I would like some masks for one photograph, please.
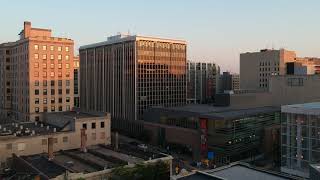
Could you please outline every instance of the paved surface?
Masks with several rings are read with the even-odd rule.
[[[136,163],[141,162],[144,160],[136,157],[133,157],[128,155],[113,151],[108,149],[95,146],[96,147],[91,149],[95,149],[94,150],[108,156],[112,156],[127,162],[132,163]]]

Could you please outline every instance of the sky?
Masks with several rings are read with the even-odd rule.
[[[214,62],[220,66],[222,71],[239,72],[239,54],[250,51],[256,51],[266,48],[272,48],[276,49],[283,48],[296,51],[298,56],[309,56],[320,57],[320,10],[320,0],[314,0],[304,1],[300,0],[0,0],[0,43],[17,40],[23,25],[23,21],[31,21],[33,27],[53,29],[53,35],[71,38],[75,41],[75,49],[82,45],[103,41],[109,36],[122,32],[134,34],[187,40],[188,44],[188,59],[194,61]]]

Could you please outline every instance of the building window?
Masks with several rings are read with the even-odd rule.
[[[58,86],[61,87],[62,85],[62,80],[58,80]]]
[[[45,53],[43,56],[42,54],[42,59],[45,60],[47,59],[47,55]]]
[[[53,80],[50,81],[51,86],[55,86],[55,81]]]
[[[42,50],[46,51],[47,50],[47,46],[45,45],[43,45],[42,48]]]
[[[70,72],[66,72],[66,77],[70,77]]]
[[[92,140],[96,140],[96,133],[92,133],[92,137],[91,135],[92,139]]]
[[[35,104],[39,104],[39,98],[35,98]]]
[[[43,89],[43,95],[47,95],[47,89]]]
[[[47,68],[47,64],[45,63],[43,63],[43,68],[46,69]]]
[[[100,122],[100,127],[103,128],[105,127],[105,123],[104,122]]]
[[[62,103],[62,99],[63,98],[59,97],[58,102],[61,103]]]
[[[59,111],[62,111],[62,106],[59,106]]]
[[[54,51],[54,46],[51,45],[50,48],[51,51]]]
[[[51,103],[55,103],[55,98],[53,97],[51,97]]]
[[[105,132],[101,132],[100,135],[100,139],[105,139]]]
[[[43,80],[43,86],[47,86],[47,80]]]
[[[51,60],[54,60],[54,55],[51,54],[50,57]]]
[[[66,63],[66,69],[69,69],[70,68],[70,64]]]
[[[83,123],[82,126],[83,129],[87,129],[87,124],[85,123]]]
[[[69,52],[69,47],[65,47],[65,51],[68,52]]]
[[[18,143],[17,149],[19,150],[17,151],[24,151],[25,149],[26,144],[24,143]]]
[[[47,77],[47,72],[43,72],[43,77]]]
[[[39,95],[39,89],[35,89],[35,95]]]
[[[58,73],[58,77],[62,77],[62,72],[60,70]]]
[[[42,139],[42,145],[47,145],[47,139]]]
[[[47,107],[43,107],[43,112],[47,112],[48,110],[48,108]]]
[[[66,105],[66,111],[70,111],[70,105]]]
[[[55,66],[54,63],[51,63],[50,66],[51,69],[54,69]]]
[[[96,123],[92,123],[92,124],[91,128],[94,129],[96,129]]]
[[[68,142],[68,137],[66,136],[64,137],[63,138],[63,142],[66,143]]]
[[[54,77],[55,73],[54,75],[54,72],[50,72],[50,76],[53,77]]]
[[[287,81],[288,86],[303,86],[303,78],[289,78]]]
[[[37,59],[39,59],[39,54],[34,54],[34,58]]]
[[[60,69],[62,69],[62,64],[60,62],[58,65],[59,70]]]
[[[39,81],[37,80],[35,80],[35,85],[34,83],[35,86],[39,86]]]
[[[37,71],[34,72],[34,77],[39,77],[39,72]]]
[[[58,51],[62,51],[62,47],[60,46],[58,46]]]
[[[51,106],[51,112],[54,112],[55,110],[55,106]]]
[[[35,107],[35,112],[38,113],[39,113],[39,107]]]
[[[44,98],[43,100],[43,104],[47,104],[47,98]]]
[[[38,45],[34,45],[34,49],[37,50],[38,50],[39,46]]]
[[[51,89],[51,95],[55,95],[55,89]]]
[[[66,94],[70,94],[70,89],[66,89]]]
[[[69,61],[67,60],[69,60],[69,56],[67,54],[65,57],[65,60]]]
[[[58,56],[58,60],[62,60],[62,55],[60,53]]]
[[[70,102],[70,97],[66,97],[66,102]]]
[[[57,138],[53,138],[53,143],[56,143],[54,144],[58,143],[58,139]]]
[[[34,68],[39,68],[39,63],[37,62],[34,63]]]

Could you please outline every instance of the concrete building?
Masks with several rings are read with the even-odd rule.
[[[182,107],[172,107],[166,108],[156,107],[148,110],[144,115],[144,129],[148,130],[152,143],[162,146],[176,146],[187,149],[191,149],[194,160],[198,160],[207,158],[207,152],[214,152],[215,156],[214,162],[218,165],[224,164],[252,157],[258,154],[266,154],[271,152],[273,148],[272,133],[268,133],[268,129],[272,127],[274,129],[278,128],[277,126],[280,122],[280,108],[274,107],[266,107],[243,109],[238,109],[226,107],[217,107],[208,105],[190,104]],[[272,137],[267,137],[269,135]]]
[[[209,103],[214,101],[214,98],[218,88],[218,83],[220,71],[220,67],[213,63],[191,62],[190,60],[187,64],[187,102],[190,103]]]
[[[80,106],[80,71],[79,73],[80,67],[79,56],[75,56],[74,59],[74,107],[75,107],[79,108]]]
[[[240,76],[241,75],[228,72],[224,72],[220,75],[218,89],[218,93],[231,92],[229,91],[239,90],[240,88]]]
[[[8,158],[12,157],[12,153],[21,156],[25,156],[48,152],[50,157],[55,151],[66,150],[80,148],[83,150],[88,146],[99,144],[103,144],[107,145],[111,143],[111,121],[110,114],[91,114],[79,112],[70,112],[47,113],[44,117],[43,122],[29,122],[13,123],[0,125],[0,161],[3,167]]]
[[[122,120],[140,120],[144,111],[153,106],[180,106],[186,104],[186,61],[187,43],[184,41],[132,35],[120,35],[109,37],[107,41],[80,47],[80,73],[81,77],[80,92],[80,108],[89,111],[99,111],[110,112],[113,118],[113,123]]]
[[[269,106],[278,106],[292,104],[312,102],[316,101],[320,101],[320,95],[317,90],[320,89],[320,75],[279,75],[277,76],[271,76],[269,82],[269,89],[251,90],[240,90],[236,91],[232,94],[221,94],[217,95],[216,102],[217,105],[221,105],[228,106],[235,108],[249,108]]]
[[[281,159],[281,171],[286,173],[295,175],[300,176],[305,178],[309,178],[309,164],[316,164],[320,162],[320,103],[316,102],[314,103],[298,104],[282,106],[281,109],[282,114],[281,123]]]
[[[240,73],[241,77],[240,82],[240,89],[246,90],[267,89],[269,86],[269,81],[271,76],[276,75],[286,75],[287,70],[286,69],[286,63],[291,62],[298,62],[307,67],[307,74],[313,74],[317,72],[317,68],[316,64],[319,63],[319,59],[306,57],[302,58],[300,57],[296,57],[296,53],[294,51],[290,51],[283,49],[277,50],[273,50],[265,49],[258,52],[254,52],[248,53],[250,52],[240,54]]]
[[[5,118],[11,118],[16,120],[29,121],[40,120],[40,113],[45,112],[68,111],[72,109],[74,104],[74,91],[73,72],[74,42],[70,39],[55,37],[51,36],[51,29],[32,28],[30,22],[24,22],[24,27],[20,34],[20,39],[15,42],[0,44],[0,66],[1,72],[0,81],[1,85],[0,92],[0,105],[1,115]]]

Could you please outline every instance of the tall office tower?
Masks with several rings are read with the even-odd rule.
[[[304,58],[296,57],[296,52],[285,50],[286,49],[274,50],[265,49],[258,52],[246,53],[240,54],[240,76],[241,74],[240,83],[240,89],[252,90],[263,89],[267,89],[269,86],[269,80],[270,76],[275,75],[285,75],[287,71],[286,69],[287,63],[294,62],[298,62],[307,67],[307,74],[313,74],[318,71],[320,71],[319,65],[319,59],[315,58],[303,57]]]
[[[80,47],[80,75],[81,79],[80,90],[80,108],[89,111],[103,111],[110,112],[114,119],[127,120],[140,120],[144,111],[148,108],[154,106],[178,106],[186,104],[186,52],[187,50],[185,41],[165,39],[150,37],[123,35],[120,34],[115,36],[109,37],[107,41]]]
[[[212,63],[193,62],[189,61],[187,64],[187,102],[190,103],[209,103],[214,101],[214,97],[216,93],[217,89],[218,81],[219,80],[220,68],[216,64]]]
[[[79,56],[75,56],[74,59],[74,107],[80,107],[80,94],[79,90],[80,84],[80,74],[79,69],[80,71],[79,64],[80,64],[79,60]]]
[[[31,22],[24,22],[24,28],[20,33],[20,39],[15,42],[5,43],[0,45],[1,79],[1,84],[5,85],[1,87],[1,108],[2,114],[7,118],[11,118],[22,121],[35,120],[40,120],[42,112],[67,111],[73,107],[73,95],[74,91],[73,74],[73,55],[74,43],[71,39],[52,37],[50,29],[31,28]]]

